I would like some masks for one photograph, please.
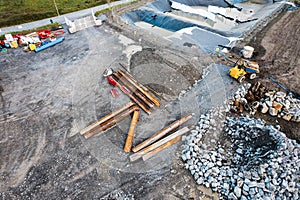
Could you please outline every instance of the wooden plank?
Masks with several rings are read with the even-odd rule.
[[[125,153],[126,152],[130,152],[131,150],[133,140],[134,136],[137,123],[139,118],[140,113],[137,109],[137,111],[134,111],[130,127],[128,133],[128,134],[124,148]]]
[[[131,162],[135,161],[142,157],[143,156],[147,153],[153,150],[170,141],[175,138],[184,134],[188,132],[195,127],[193,126],[195,125],[190,125],[188,126],[183,128],[164,138],[143,149],[138,152],[137,152],[133,154],[129,157]]]
[[[164,149],[165,149],[170,146],[180,141],[182,137],[183,136],[177,136],[177,137],[168,142],[157,148],[152,151],[151,151],[147,153],[143,156],[142,157],[143,161],[145,161],[152,157],[153,156],[157,153]]]
[[[178,120],[174,122],[168,126],[159,131],[153,135],[149,138],[144,141],[133,148],[132,149],[133,152],[136,152],[149,145],[166,135],[168,133],[174,130],[184,123],[192,118],[192,116],[193,115],[189,114]]]
[[[84,136],[87,139],[95,135],[105,131],[113,126],[123,120],[127,117],[133,112],[139,110],[139,107],[135,105],[113,117],[109,120],[103,123],[91,130],[85,133]]]
[[[113,117],[118,114],[127,109],[133,105],[135,104],[131,101],[129,102],[123,106],[115,110],[109,114],[108,114],[92,123],[92,124],[85,128],[80,131],[80,135],[81,133],[82,135],[89,131],[97,126]]]
[[[151,101],[158,107],[160,106],[160,102],[154,97],[149,93],[143,89],[144,88],[140,86],[140,85],[133,77],[129,75],[125,72],[121,70],[119,70],[119,73],[131,84],[136,88],[142,93]]]

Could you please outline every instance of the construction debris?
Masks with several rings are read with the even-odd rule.
[[[190,131],[194,128],[194,125],[188,125],[188,126],[181,129],[154,143],[137,152],[133,154],[129,157],[131,162],[135,161],[142,157],[148,153],[154,150],[171,141],[171,140],[175,141],[177,140],[172,140]]]
[[[89,130],[90,131],[100,125],[119,114],[123,111],[129,108],[134,105],[134,103],[130,101],[131,102],[129,102],[125,105],[115,110],[109,114],[108,114],[105,116],[99,119],[87,127],[81,130],[80,133],[82,135],[86,134]]]
[[[127,117],[132,113],[139,110],[139,109],[140,108],[135,105],[132,106],[118,114],[109,119],[110,120],[105,121],[98,126],[95,127],[84,134],[84,136],[86,139],[91,137],[95,135],[105,131],[112,127],[123,120]]]
[[[61,36],[65,33],[63,29],[59,29],[54,31],[48,30],[41,30],[37,32],[33,32],[26,35],[18,34],[14,35],[10,34],[5,34],[5,36],[4,40],[0,42],[0,46],[2,47],[11,48],[16,48],[20,47],[26,52],[32,51],[39,52],[45,49],[55,45],[63,41],[64,39],[65,38]]]
[[[184,123],[192,118],[192,115],[186,115],[186,116],[174,122],[168,126],[166,127],[154,134],[150,137],[141,143],[135,146],[132,150],[134,152],[136,152],[151,144],[156,141],[163,137],[170,132],[176,129]]]
[[[256,82],[256,83],[250,86],[249,84],[241,86],[241,88],[235,93],[233,102],[231,103],[232,109],[236,112],[242,112],[246,110],[250,112],[253,116],[258,110],[262,113],[268,113],[272,116],[276,116],[285,120],[289,121],[300,122],[300,100],[295,98],[290,94],[285,93],[280,91],[273,91],[275,90],[268,91],[260,82]]]
[[[139,118],[140,112],[139,110],[135,111],[134,111],[130,127],[128,133],[128,134],[124,148],[125,153],[126,152],[130,152],[131,150],[133,140],[136,127],[137,123]]]
[[[150,115],[152,110],[156,107],[155,106],[159,107],[160,106],[160,102],[148,92],[144,89],[145,87],[139,83],[129,74],[128,73],[121,70],[114,72],[109,70],[105,70],[104,75],[108,77],[107,78],[108,81],[111,85],[116,86],[124,93],[130,97],[132,101],[133,101],[148,114]]]
[[[116,86],[125,94],[129,96],[132,101],[133,101],[140,107],[148,114],[150,115],[151,113],[150,109],[148,107],[147,108],[145,104],[140,101],[142,100],[136,99],[138,98],[134,95],[132,91],[131,91],[126,87],[122,85],[115,79],[111,76],[108,76],[107,79],[110,84],[114,86]]]

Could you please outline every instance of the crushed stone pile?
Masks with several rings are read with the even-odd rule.
[[[300,145],[294,140],[287,138],[284,134],[274,127],[266,124],[263,120],[247,117],[224,117],[224,112],[213,110],[206,114],[201,116],[197,127],[187,136],[183,138],[184,142],[181,158],[185,163],[185,168],[189,170],[197,184],[206,186],[214,191],[218,192],[221,199],[299,199],[300,191],[300,172],[299,168],[300,164]],[[206,139],[214,132],[218,132],[218,130],[223,130],[217,139]],[[215,123],[217,119],[226,123]]]

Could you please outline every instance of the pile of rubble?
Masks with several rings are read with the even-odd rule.
[[[252,115],[259,111],[262,113],[268,113],[272,116],[276,116],[285,120],[289,121],[300,122],[300,100],[293,97],[292,94],[287,94],[283,92],[279,91],[267,91],[265,87],[258,82],[250,86],[251,85],[247,84],[243,86],[236,92],[234,96],[234,100],[231,104],[233,111],[243,112],[246,108]]]
[[[224,113],[213,111],[208,114],[201,116],[196,130],[191,131],[190,135],[183,138],[185,142],[182,153],[182,158],[185,163],[185,167],[190,170],[197,184],[203,185],[212,189],[220,194],[220,198],[237,199],[299,199],[300,191],[300,181],[299,183],[300,173],[299,169],[300,163],[300,145],[293,140],[288,139],[284,134],[272,126],[266,125],[264,121],[257,119],[246,117],[241,117],[237,118],[231,117],[223,117]],[[215,139],[205,140],[213,131],[217,132],[223,125],[223,132]],[[225,121],[225,124],[214,123],[215,118],[211,115],[220,116],[221,121]]]

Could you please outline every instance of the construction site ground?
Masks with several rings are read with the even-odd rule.
[[[79,131],[98,118],[126,103],[129,99],[119,91],[120,96],[114,99],[110,93],[111,87],[101,75],[106,68],[122,69],[119,63],[129,66],[131,73],[142,83],[151,87],[164,97],[162,105],[149,116],[142,112],[133,144],[137,144],[179,117],[189,113],[195,113],[190,123],[196,123],[199,116],[211,108],[222,104],[238,86],[237,82],[228,76],[229,66],[214,64],[220,62],[201,50],[187,47],[179,47],[155,36],[143,33],[123,24],[105,24],[100,27],[91,27],[74,34],[66,34],[64,42],[39,53],[24,53],[18,48],[0,56],[0,108],[0,128],[2,136],[0,142],[0,198],[5,199],[180,199],[217,199],[217,194],[195,183],[188,171],[184,169],[180,156],[180,143],[159,153],[148,161],[129,162],[128,154],[123,152],[123,147],[131,120],[127,119],[115,127],[102,134],[87,140],[80,135]],[[299,91],[300,76],[299,59],[299,34],[300,26],[298,22],[300,13],[299,9],[292,12],[285,12],[264,28],[255,32],[255,38],[248,43],[255,47],[258,53],[255,58],[262,67],[258,80],[276,88],[268,79],[269,74],[273,76],[293,91]],[[300,125],[264,115],[259,116],[270,122],[279,124],[290,137],[299,139]],[[197,84],[191,87],[198,80]]]

